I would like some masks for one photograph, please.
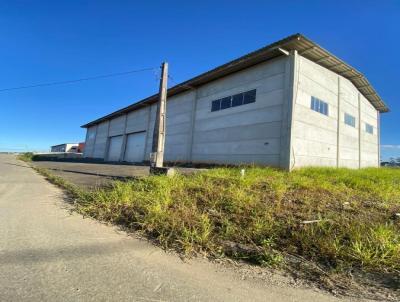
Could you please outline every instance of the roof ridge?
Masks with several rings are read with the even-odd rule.
[[[250,67],[265,61],[270,60],[283,55],[279,48],[286,48],[286,50],[297,50],[299,54],[336,73],[350,80],[353,84],[376,109],[381,112],[388,112],[389,110],[383,101],[373,88],[364,75],[351,66],[320,46],[304,35],[300,33],[296,33],[251,52],[212,69],[174,86],[168,89],[168,97],[187,91],[192,87],[198,87],[214,80]],[[158,93],[139,101],[111,113],[86,124],[80,127],[86,128],[125,113],[151,104],[157,101]],[[333,65],[326,65],[330,60]]]

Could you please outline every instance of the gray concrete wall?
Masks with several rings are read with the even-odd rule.
[[[131,112],[127,114],[126,129],[126,133],[132,133],[137,132],[146,131],[148,126],[148,120],[149,116],[148,113],[149,109],[148,108],[144,108],[142,109],[136,110]]]
[[[362,95],[349,80],[303,57],[298,56],[298,67],[296,71],[299,80],[295,83],[294,108],[293,115],[291,168],[307,166],[325,166],[354,168],[372,166],[378,166],[378,158],[377,111]],[[311,95],[329,104],[329,116],[311,110]],[[356,121],[355,128],[344,123],[345,112],[355,117]],[[372,124],[375,130],[374,136],[365,132],[365,122]]]
[[[291,167],[299,167],[311,165],[316,166],[336,166],[337,140],[337,102],[338,84],[337,75],[322,67],[298,55],[298,67],[295,71],[298,75],[298,81],[295,86],[293,113]],[[315,96],[329,104],[329,116],[326,116],[310,109],[311,96]]]
[[[98,125],[90,127],[87,130],[85,144],[84,152],[83,153],[83,157],[93,157],[95,141],[97,126]]]
[[[375,109],[364,96],[360,95],[361,128],[360,135],[361,133],[360,148],[360,155],[361,159],[360,163],[360,167],[379,167],[379,133],[380,129],[378,127],[378,113]],[[365,131],[365,123],[372,125],[374,133],[370,134]]]
[[[339,127],[339,156],[338,167],[359,168],[360,164],[359,159],[359,130],[360,132],[359,123],[359,107],[358,103],[359,93],[353,84],[348,80],[338,76],[339,80],[339,98],[340,104]],[[346,112],[356,118],[355,127],[345,124],[344,120]]]
[[[192,114],[193,106],[196,96],[196,91],[191,91],[179,95],[173,98],[168,102],[167,107],[166,137],[165,144],[165,160],[173,162],[185,162],[190,161],[190,148],[192,124]]]
[[[176,162],[238,163],[253,163],[276,166],[280,165],[282,119],[284,102],[284,87],[288,58],[282,57],[277,59],[255,66],[207,84],[196,90],[189,91],[169,98],[167,102],[167,115],[165,153],[164,160]],[[109,137],[133,132],[146,131],[146,137],[145,159],[148,160],[151,150],[156,108],[156,104],[113,119],[108,123],[103,123],[88,129],[85,154],[86,157],[104,158],[106,156]],[[247,91],[256,89],[256,102],[211,113],[211,102],[216,99]],[[123,159],[124,145],[120,154]]]
[[[110,121],[109,130],[108,136],[110,137],[114,136],[123,135],[125,131],[125,123],[126,115],[124,115],[113,119]]]
[[[172,162],[187,162],[229,164],[252,163],[281,167],[287,169],[306,166],[329,166],[354,168],[372,166],[378,166],[379,160],[378,113],[374,108],[358,91],[350,81],[293,52],[290,56],[283,56],[241,71],[187,92],[168,98],[165,152],[164,160]],[[156,104],[136,110],[88,129],[84,157],[106,158],[110,136],[124,135],[120,159],[123,160],[127,134],[146,131],[145,153],[144,160],[148,160],[151,150],[156,110]],[[256,89],[256,102],[211,113],[211,104],[213,100],[243,92]],[[328,117],[310,109],[312,95],[330,104]],[[356,118],[356,126],[352,127],[344,123],[344,113],[350,114]],[[365,131],[365,122],[374,126],[374,134],[370,134]]]
[[[106,156],[106,154],[108,139],[109,121],[107,121],[99,124],[98,124],[96,132],[94,147],[92,158],[97,158],[104,159]]]
[[[195,101],[196,91],[190,91],[169,98],[167,102],[167,111],[166,130],[165,147],[164,160],[172,162],[185,162],[189,161],[190,155],[189,148],[191,137],[191,129],[192,125],[191,121],[192,117],[193,104]],[[152,105],[151,110],[146,148],[146,160],[148,160],[151,151],[156,112],[157,108],[156,105]]]
[[[284,99],[284,89],[285,69],[287,57],[282,57],[277,59],[252,67],[214,82],[204,85],[197,90],[197,102],[195,109],[192,149],[192,162],[220,163],[255,163],[265,165],[280,166],[280,143],[282,114]],[[256,102],[211,113],[211,102],[220,98],[251,90],[256,88]]]

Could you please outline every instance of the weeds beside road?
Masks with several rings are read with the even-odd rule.
[[[229,256],[234,259],[242,259],[256,264],[278,266],[286,265],[289,258],[304,259],[328,275],[361,272],[383,275],[398,287],[400,272],[400,169],[364,169],[360,170],[317,168],[302,169],[289,173],[267,168],[249,167],[242,177],[239,168],[219,168],[188,176],[178,175],[174,177],[154,176],[127,182],[115,181],[112,186],[91,191],[83,190],[44,170],[40,170],[49,180],[65,188],[74,198],[77,210],[82,214],[137,230],[156,241],[167,249],[174,249],[187,255],[200,253],[215,257]]]
[[[23,161],[28,162],[32,161],[34,158],[34,153],[30,152],[24,152],[26,153],[22,153],[17,156],[17,158]]]

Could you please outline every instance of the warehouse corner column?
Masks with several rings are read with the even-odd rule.
[[[294,159],[294,151],[292,150],[293,142],[292,143],[293,135],[293,121],[294,109],[296,101],[297,93],[296,93],[298,82],[298,60],[299,62],[298,54],[296,50],[290,52],[286,64],[285,68],[284,101],[282,113],[281,138],[281,142],[280,167],[288,171],[292,170],[295,164]]]

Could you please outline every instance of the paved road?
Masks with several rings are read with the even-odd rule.
[[[79,215],[69,213],[63,201],[63,194],[59,189],[48,183],[25,164],[16,160],[12,156],[0,154],[0,301],[53,301],[221,301],[338,301],[338,299],[310,289],[292,288],[286,285],[279,286],[260,280],[241,280],[240,275],[236,272],[205,261],[195,260],[185,263],[174,255],[166,254],[160,249],[140,240],[131,237],[113,227],[104,225],[90,219],[84,219]]]

